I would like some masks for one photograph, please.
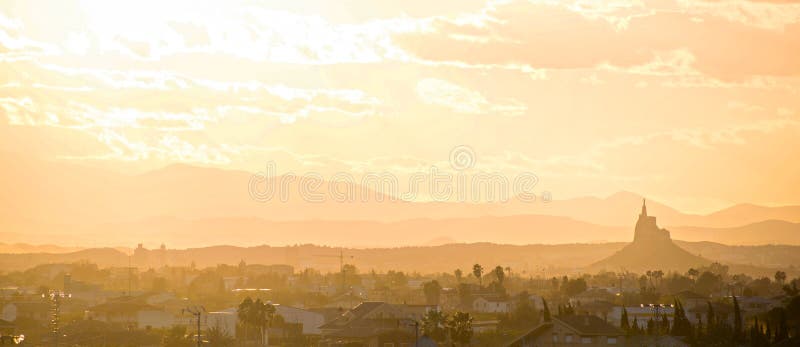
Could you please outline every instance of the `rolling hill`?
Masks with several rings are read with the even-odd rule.
[[[711,264],[711,261],[700,256],[691,253],[681,248],[672,241],[669,230],[658,228],[655,216],[648,215],[647,207],[643,204],[642,209],[634,230],[634,238],[632,242],[610,256],[592,264],[589,268],[610,270],[617,269],[626,269],[640,272],[653,269],[660,269],[666,271],[683,271],[690,268]]]

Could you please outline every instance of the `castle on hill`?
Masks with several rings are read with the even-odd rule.
[[[685,271],[690,268],[709,264],[711,261],[690,253],[673,243],[669,231],[658,227],[655,216],[648,216],[646,204],[643,200],[641,212],[635,226],[633,242],[627,245],[612,255],[589,266],[589,268],[609,270],[624,269],[635,271],[643,271],[657,269],[668,271]]]
[[[645,200],[643,198],[643,202],[640,214],[635,227],[634,238],[635,243],[641,242],[654,243],[658,243],[672,241],[668,230],[658,227],[656,223],[656,216],[647,216],[647,209]]]

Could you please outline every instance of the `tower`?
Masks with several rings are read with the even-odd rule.
[[[635,227],[634,238],[634,242],[658,242],[669,241],[670,239],[669,231],[658,227],[656,223],[656,217],[647,215],[646,201],[643,198],[643,202],[640,214]]]

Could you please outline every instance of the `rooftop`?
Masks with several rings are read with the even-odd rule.
[[[596,316],[590,315],[563,315],[552,318],[554,322],[560,322],[580,335],[611,336],[617,336],[624,335],[623,331]]]

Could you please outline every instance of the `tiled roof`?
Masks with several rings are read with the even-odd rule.
[[[530,329],[524,333],[519,336],[515,337],[512,341],[506,343],[504,346],[509,347],[520,346],[526,340],[531,339],[546,331],[551,327],[552,327],[552,323],[548,322],[544,322]]]
[[[552,318],[554,321],[562,323],[580,335],[620,336],[618,335],[625,335],[620,329],[610,324],[598,317],[591,315],[563,315]]]
[[[385,304],[384,302],[371,302],[363,302],[355,307],[329,322],[326,323],[319,327],[321,329],[330,329],[343,328],[355,321],[359,320],[377,308]]]
[[[356,318],[360,318],[377,308],[385,304],[384,302],[373,302],[367,301],[361,303],[355,307],[350,311],[354,316]]]

